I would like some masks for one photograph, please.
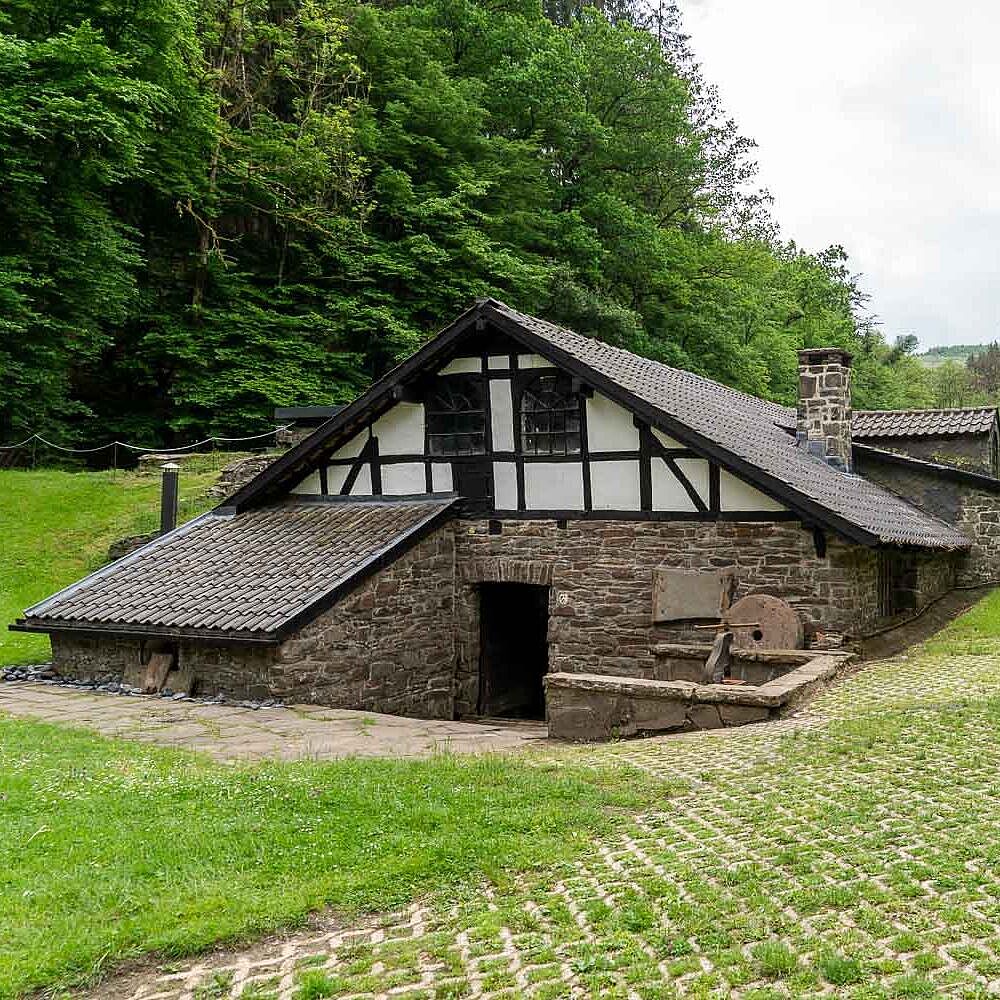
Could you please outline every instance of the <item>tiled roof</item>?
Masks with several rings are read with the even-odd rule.
[[[841,472],[797,446],[787,427],[794,427],[794,411],[726,387],[707,378],[667,366],[519,312],[492,299],[486,305],[498,315],[504,317],[606,378],[719,449],[746,467],[760,470],[776,487],[787,487],[803,507],[813,505],[880,542],[943,548],[968,548],[970,540],[954,527],[922,511],[891,492],[859,476]]]
[[[927,436],[977,435],[989,433],[996,418],[996,409],[992,407],[925,410],[854,411],[851,435],[857,439],[922,437]]]
[[[207,635],[216,632],[232,637],[272,638],[281,633],[296,617],[313,609],[379,563],[380,557],[400,552],[414,537],[446,516],[455,498],[431,497],[417,501],[361,501],[281,504],[234,515],[214,512],[203,516],[32,607],[25,614],[26,624],[78,627],[91,623],[139,632]]]

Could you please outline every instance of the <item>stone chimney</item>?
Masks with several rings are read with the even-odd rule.
[[[850,472],[852,467],[851,410],[850,378],[851,374],[851,355],[837,347],[799,350],[799,392],[796,434],[797,444],[838,469]]]

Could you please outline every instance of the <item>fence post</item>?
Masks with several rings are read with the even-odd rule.
[[[160,535],[165,534],[176,528],[178,508],[178,480],[179,466],[175,463],[166,463],[162,468]]]

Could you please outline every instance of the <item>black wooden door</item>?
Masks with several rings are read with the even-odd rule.
[[[479,713],[486,716],[541,719],[545,717],[543,678],[548,668],[547,630],[549,588],[542,586],[505,583],[481,585],[481,641]]]

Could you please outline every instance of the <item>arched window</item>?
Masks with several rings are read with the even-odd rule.
[[[426,399],[425,406],[428,447],[430,454],[444,456],[480,455],[485,453],[485,419],[484,386],[482,377],[474,375],[450,375],[440,379]]]
[[[522,393],[520,403],[522,452],[527,455],[568,455],[581,453],[581,415],[579,394],[574,392],[569,378],[562,376],[542,376],[527,384]]]

